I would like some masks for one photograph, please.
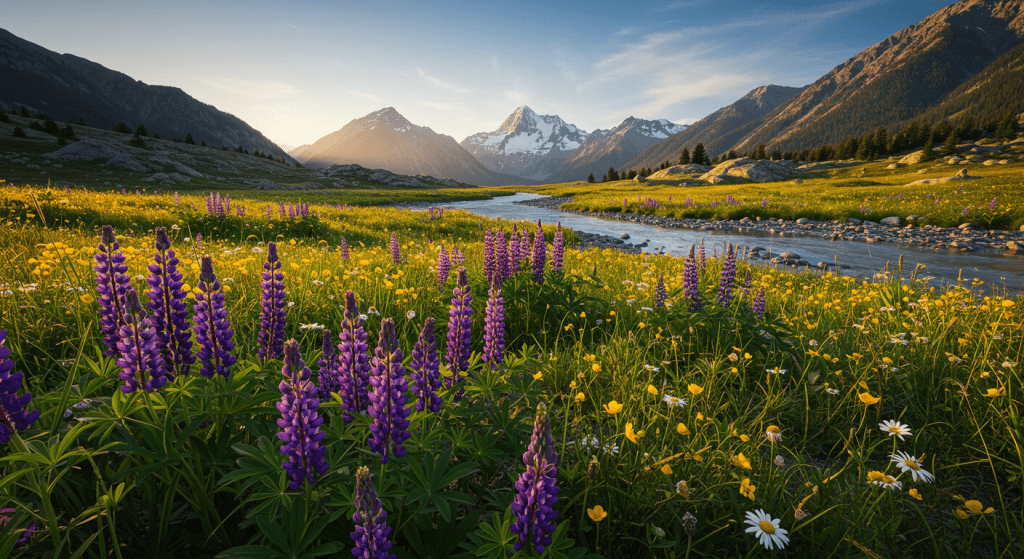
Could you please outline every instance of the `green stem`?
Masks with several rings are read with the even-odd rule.
[[[43,509],[46,516],[46,521],[50,535],[56,550],[61,543],[57,518],[50,499],[50,495],[45,485],[40,485],[39,480],[39,473],[37,469],[33,468],[30,472],[29,477],[32,489],[40,498]],[[31,451],[16,432],[11,435],[10,441],[17,451],[31,454]]]

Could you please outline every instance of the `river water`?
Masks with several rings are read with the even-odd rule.
[[[928,285],[955,284],[960,276],[964,287],[969,287],[974,279],[982,281],[979,291],[1004,290],[1014,293],[1024,292],[1024,256],[1008,256],[995,252],[961,252],[956,249],[934,249],[906,244],[836,241],[815,237],[782,237],[759,232],[705,231],[656,227],[629,222],[602,219],[512,203],[544,197],[536,194],[520,193],[486,200],[449,203],[444,205],[446,210],[457,209],[488,217],[537,222],[538,218],[545,224],[562,223],[563,227],[619,238],[624,233],[631,237],[625,242],[639,244],[648,240],[645,251],[654,253],[661,249],[675,256],[685,256],[691,245],[700,243],[703,237],[709,256],[716,242],[720,253],[723,241],[743,247],[763,247],[776,254],[791,250],[813,265],[820,261],[851,266],[840,273],[860,277],[869,277],[885,269],[887,265],[894,268],[902,254],[904,261],[904,276],[913,270],[916,264],[923,264],[927,267],[917,277],[932,277]]]

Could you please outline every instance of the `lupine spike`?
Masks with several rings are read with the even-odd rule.
[[[439,255],[437,268],[439,289],[443,289],[444,285],[447,281],[451,266],[451,262],[446,247],[442,244]]]
[[[157,334],[157,345],[163,357],[165,370],[169,378],[188,375],[195,358],[192,352],[191,328],[185,303],[186,295],[182,289],[182,274],[177,271],[178,259],[172,249],[166,228],[158,227],[155,231],[156,235],[155,246],[158,252],[154,256],[154,262],[148,266],[150,274],[146,281],[151,290],[146,294],[150,301],[146,304],[152,314],[152,321]]]
[[[283,265],[279,260],[276,243],[270,242],[268,246],[267,257],[262,274],[260,308],[260,329],[258,333],[258,355],[261,360],[276,359],[282,355],[287,315],[286,298],[283,281],[284,275],[279,271]]]
[[[563,266],[564,246],[564,242],[562,228],[560,223],[558,221],[553,241],[552,260],[552,269],[556,274],[561,275]]]
[[[141,388],[147,392],[159,390],[167,381],[163,358],[157,344],[157,333],[141,304],[137,293],[133,290],[127,293],[125,300],[124,324],[120,327],[118,347],[121,357],[115,362],[122,369],[118,376],[124,383],[120,390],[125,393],[131,393]]]
[[[486,281],[489,285],[493,281],[496,267],[495,256],[494,238],[491,228],[488,228],[485,234],[484,245],[484,272]]]
[[[392,232],[390,245],[392,258],[394,264],[400,264],[401,260],[400,246],[398,238],[396,232]]]
[[[408,384],[402,362],[403,354],[397,342],[394,320],[389,317],[382,321],[378,343],[372,363],[372,371],[370,382],[372,389],[369,393],[370,404],[368,412],[373,420],[370,430],[371,434],[369,442],[370,450],[382,454],[381,463],[386,464],[391,456],[398,458],[405,456],[406,450],[402,445],[410,436],[408,431],[410,410],[406,407],[408,396]]]
[[[730,243],[726,252],[720,278],[720,285],[717,300],[717,304],[724,307],[728,307],[731,299],[736,270],[736,263],[735,252],[732,244]]]
[[[346,239],[342,237],[340,242],[339,251],[342,259],[349,260],[349,248]]]
[[[277,436],[283,443],[279,451],[287,457],[282,467],[290,477],[289,488],[297,491],[306,482],[314,486],[317,477],[325,474],[329,467],[325,459],[326,447],[322,444],[325,436],[319,429],[323,421],[317,411],[320,401],[317,395],[317,389],[310,379],[310,371],[302,360],[296,340],[289,340],[283,344],[284,364],[282,370],[284,378],[279,385],[282,396],[276,407],[283,414],[276,422],[282,430]]]
[[[684,265],[684,293],[686,298],[690,303],[690,312],[697,312],[701,307],[701,298],[699,288],[699,277],[697,269],[697,264],[694,247],[691,244],[691,248]]]
[[[521,236],[519,246],[520,253],[519,258],[522,267],[528,267],[530,264],[530,256],[531,244],[528,230],[524,227],[521,232]]]
[[[324,401],[330,399],[332,393],[340,393],[341,388],[338,382],[338,370],[339,364],[333,343],[333,338],[330,330],[324,329],[322,333],[322,349],[320,358],[317,362],[318,372],[317,379],[319,400]]]
[[[765,293],[763,288],[761,288],[753,303],[752,308],[753,313],[760,319],[763,319],[765,314]]]
[[[518,272],[520,268],[520,238],[515,223],[513,223],[512,230],[510,234],[509,247],[509,261],[510,277]]]
[[[504,362],[505,340],[505,310],[500,283],[495,282],[488,293],[489,297],[486,304],[484,338],[484,345],[482,358],[483,362],[488,363],[493,370]]]
[[[557,504],[559,488],[556,484],[557,460],[545,405],[540,403],[535,417],[534,428],[530,443],[522,458],[527,469],[519,477],[515,485],[517,493],[510,508],[516,518],[510,527],[511,532],[518,535],[518,539],[514,544],[514,549],[519,552],[528,545],[540,556],[552,542],[551,534],[555,531],[554,521],[560,513],[553,508]]]
[[[39,410],[28,411],[24,409],[32,401],[32,394],[28,391],[18,397],[17,393],[21,388],[24,375],[21,371],[12,373],[15,363],[10,359],[11,349],[6,346],[7,331],[0,329],[0,444],[6,444],[15,433],[26,429],[37,420],[40,414]]]
[[[369,470],[366,466],[362,466],[357,469],[356,476],[356,486],[354,500],[355,512],[352,519],[355,524],[355,530],[350,534],[354,542],[353,555],[362,559],[396,559],[397,555],[388,553],[392,546],[392,542],[387,541],[392,529],[386,524],[387,514],[384,510],[375,490]]]
[[[101,237],[102,241],[95,256],[97,264],[94,268],[97,274],[96,278],[99,307],[101,333],[104,335],[103,342],[106,347],[104,354],[108,356],[118,355],[119,328],[123,323],[123,307],[125,294],[130,287],[130,279],[127,274],[128,268],[112,227],[106,224],[102,229]]]
[[[494,244],[495,250],[495,274],[498,279],[499,283],[503,282],[510,277],[509,273],[508,250],[503,230],[498,229],[495,234]]]
[[[197,285],[194,321],[195,325],[196,341],[200,347],[197,356],[202,364],[200,374],[211,379],[217,374],[227,378],[230,374],[230,368],[238,361],[230,352],[236,347],[232,339],[234,334],[229,320],[221,285],[213,270],[212,259],[209,255],[204,255],[201,260],[200,279]]]
[[[472,320],[473,311],[471,305],[473,297],[470,292],[467,271],[463,266],[458,269],[458,278],[457,285],[454,289],[449,314],[447,341],[446,365],[452,374],[444,379],[446,387],[450,388],[460,381],[460,373],[468,371],[470,351]],[[461,387],[454,397],[455,402],[462,398],[464,391]]]
[[[346,309],[339,336],[341,343],[337,346],[339,366],[338,371],[338,384],[341,388],[343,419],[346,423],[351,422],[356,414],[366,412],[368,404],[368,391],[370,367],[370,357],[368,353],[367,334],[364,329],[364,318],[359,312],[354,293],[350,290],[346,294]]]
[[[663,308],[667,299],[667,290],[664,281],[663,273],[659,278],[659,279],[655,289],[654,302],[654,308]]]
[[[706,254],[705,250],[704,239],[702,238],[700,243],[699,254],[699,262],[700,270],[703,271],[706,267]]]
[[[532,264],[533,268],[534,281],[539,284],[544,284],[544,269],[546,261],[546,243],[540,219],[537,221],[537,229],[534,237],[533,258]]]
[[[439,368],[440,362],[436,345],[435,330],[435,318],[428,318],[425,322],[418,341],[414,347],[410,364],[410,376],[412,380],[412,391],[417,396],[416,411],[428,410],[434,413],[439,412],[442,400],[437,391],[441,389],[441,384]]]

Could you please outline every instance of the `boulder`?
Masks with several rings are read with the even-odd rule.
[[[678,175],[695,174],[701,174],[711,170],[710,166],[695,164],[688,164],[686,165],[679,165],[660,170],[641,180],[646,181],[669,180],[678,180]]]
[[[627,233],[623,233],[619,238],[623,240],[627,240],[630,239],[630,235]]]
[[[892,226],[896,226],[896,227],[900,226],[901,222],[900,218],[897,216],[892,216],[884,218],[879,222],[883,225]]]
[[[46,154],[47,157],[72,161],[88,161],[101,160],[106,161],[120,156],[129,157],[125,151],[117,147],[96,139],[88,138],[70,144],[56,151]]]
[[[1019,244],[1014,241],[1011,240],[1006,243],[1006,248],[1009,250],[1013,250],[1015,251],[1020,249],[1021,247]]]
[[[803,184],[803,179],[799,178],[792,180],[793,184]]]
[[[705,180],[711,184],[720,184],[726,182],[725,176],[720,175],[712,175]]]
[[[638,183],[645,182],[646,180],[646,178],[642,176],[638,175],[633,179],[633,181]]]
[[[121,154],[108,160],[107,163],[109,166],[126,169],[139,172],[145,172],[149,169],[140,162],[134,159],[127,154]]]
[[[701,179],[708,180],[713,176],[728,176],[745,179],[758,183],[781,180],[788,178],[796,171],[793,164],[789,162],[777,162],[766,160],[755,160],[748,158],[740,158],[723,162],[700,177]]]
[[[964,159],[958,156],[953,156],[948,159],[947,162],[950,165],[954,165],[962,162]]]
[[[850,217],[852,218],[848,218],[847,222],[854,225],[858,225],[862,224],[862,220],[855,218]]]
[[[923,150],[919,150],[911,153],[907,155],[900,159],[898,163],[908,165],[912,165],[917,164],[923,162],[924,154]]]
[[[894,170],[899,168],[903,166],[903,164],[899,163],[891,163],[885,168],[888,170]]]
[[[802,225],[808,224],[811,221],[807,218],[803,217],[796,219],[796,223]]]

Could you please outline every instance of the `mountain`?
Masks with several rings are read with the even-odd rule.
[[[725,152],[748,133],[768,114],[801,92],[803,88],[769,85],[756,88],[734,103],[722,108],[692,124],[683,131],[651,146],[623,166],[627,169],[656,168],[666,160],[675,164],[684,146],[691,150],[699,143],[703,143],[707,152],[712,155]]]
[[[555,115],[539,115],[526,106],[521,106],[508,117],[496,131],[478,133],[464,139],[460,144],[489,170],[501,173],[507,173],[536,180],[544,180],[555,171],[564,160],[584,143],[589,134]]]
[[[756,128],[734,144],[737,151],[752,151],[760,142],[782,150],[810,148],[825,143],[837,143],[849,137],[861,135],[878,127],[912,119],[938,105],[957,88],[1024,41],[1024,3],[1019,0],[965,0],[941,9],[914,25],[901,30],[836,67],[777,110],[764,118]]]
[[[286,146],[280,146],[284,149],[293,157],[299,160],[305,152],[310,146],[310,144],[305,144],[297,147]]]
[[[590,173],[600,178],[611,167],[618,169],[648,148],[664,139],[686,130],[687,125],[678,125],[664,119],[654,120],[637,119],[631,116],[611,130],[596,130],[589,135],[580,147],[561,163],[556,171],[546,177],[544,181],[553,183],[585,180]]]
[[[321,138],[304,149],[296,158],[305,165],[312,167],[328,167],[334,164],[357,164],[364,167],[384,169],[398,174],[413,175],[423,174],[442,179],[449,178],[469,184],[491,186],[527,183],[522,178],[490,171],[486,168],[450,136],[438,134],[429,128],[413,125],[393,108],[389,107],[352,121],[339,130]]]
[[[242,147],[248,151],[258,150],[282,157],[294,164],[294,159],[267,138],[238,118],[199,101],[175,87],[148,85],[123,74],[74,55],[55,53],[0,29],[0,101],[9,105],[24,105],[47,114],[58,122],[85,120],[89,125],[111,128],[123,120],[133,129],[143,123],[151,136],[156,133],[165,138],[184,137],[190,132],[197,142],[205,141],[212,146]]]

